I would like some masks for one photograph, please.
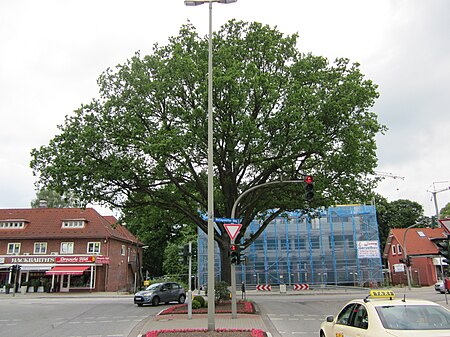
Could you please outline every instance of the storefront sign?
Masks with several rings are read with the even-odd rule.
[[[109,264],[110,262],[110,258],[107,256],[95,256],[95,263],[98,264]]]
[[[56,263],[92,263],[95,261],[95,257],[93,256],[59,256],[57,257],[56,258]]]
[[[29,257],[25,256],[23,257],[12,257],[9,259],[10,261],[9,263],[15,264],[32,263],[54,263],[55,261],[55,257]]]

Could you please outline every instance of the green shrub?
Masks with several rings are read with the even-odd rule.
[[[228,289],[228,285],[225,281],[221,281],[215,284],[215,298],[216,302],[227,301],[231,300],[230,299],[230,292]]]
[[[194,299],[192,302],[192,309],[200,309],[201,307],[201,303],[198,301]]]
[[[198,295],[194,297],[193,300],[194,301],[198,301],[200,303],[201,307],[205,307],[205,302],[206,302],[203,296]]]

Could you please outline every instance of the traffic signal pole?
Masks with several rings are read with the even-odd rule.
[[[236,265],[237,264],[233,263],[231,265],[231,286],[232,306],[232,319],[236,319],[237,317],[237,310],[236,291]],[[235,240],[233,239],[231,243],[233,245],[235,244]]]
[[[278,181],[268,182],[263,184],[254,186],[243,192],[236,200],[233,205],[231,214],[231,218],[235,218],[237,206],[241,199],[250,192],[258,188],[265,187],[271,185],[277,184],[294,183],[307,183],[304,178],[303,180],[290,180],[282,181],[284,180]],[[237,311],[236,288],[236,264],[231,263],[231,293],[232,299],[231,297],[232,305],[232,319],[237,319]],[[231,241],[231,245],[236,244],[234,239]],[[309,177],[308,175],[304,177]]]

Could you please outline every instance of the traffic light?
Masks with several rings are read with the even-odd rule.
[[[408,267],[412,266],[411,265],[411,258],[412,257],[408,256],[405,258],[400,258],[399,261],[404,264]]]
[[[187,264],[188,262],[188,257],[192,255],[189,252],[189,245],[184,245],[183,247],[179,246],[180,252],[177,254],[181,257],[179,261],[181,263]]]
[[[308,201],[312,200],[314,196],[314,192],[313,177],[312,175],[306,175],[304,179],[304,185],[305,199]]]
[[[230,247],[230,262],[233,264],[238,264],[239,258],[238,246],[234,244],[233,243]]]
[[[242,264],[240,263],[246,264],[246,258],[245,251],[244,253],[245,247],[243,246],[238,246],[238,256],[239,256],[238,260],[238,264]]]
[[[450,265],[450,234],[448,234],[446,239],[444,238],[435,239],[433,240],[437,247],[439,251],[439,255],[443,256],[444,258],[442,261]]]

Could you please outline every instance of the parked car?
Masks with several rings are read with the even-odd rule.
[[[359,336],[372,337],[402,337],[406,336],[423,337],[438,337],[449,336],[450,326],[450,311],[436,303],[425,300],[418,300],[406,298],[395,299],[395,294],[391,291],[378,291],[372,290],[370,296],[363,299],[356,299],[347,303],[341,311],[335,316],[330,316],[326,317],[326,321],[321,324],[320,331],[320,337],[355,337]]]
[[[134,303],[141,307],[145,304],[151,304],[155,306],[159,305],[160,302],[163,302],[167,304],[170,302],[176,301],[181,304],[185,302],[186,297],[186,293],[183,287],[177,283],[173,282],[166,282],[162,283],[156,283],[152,284],[142,291],[137,292],[134,296]]]
[[[443,294],[447,291],[447,293],[449,293],[450,295],[450,289],[445,289],[444,281],[441,280],[436,283],[435,284],[435,290]]]

